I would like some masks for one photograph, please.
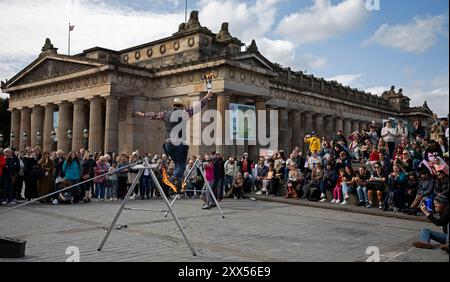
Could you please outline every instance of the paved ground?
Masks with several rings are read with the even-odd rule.
[[[27,240],[26,257],[15,261],[64,261],[70,256],[66,254],[66,247],[76,246],[80,249],[80,261],[315,261],[321,262],[348,261],[363,261],[367,260],[366,250],[370,245],[380,248],[381,261],[448,261],[448,255],[439,250],[419,250],[411,248],[411,242],[416,239],[421,228],[430,227],[429,223],[370,215],[269,202],[242,200],[238,201],[230,200],[222,203],[226,218],[221,220],[217,209],[206,211],[199,210],[199,200],[179,200],[176,205],[176,211],[186,229],[187,234],[198,253],[198,257],[193,257],[172,220],[163,218],[160,213],[153,213],[125,211],[118,224],[126,224],[129,228],[113,231],[103,251],[98,253],[97,249],[105,233],[103,228],[110,223],[119,206],[117,203],[98,203],[62,206],[31,205],[7,214],[0,215],[0,236],[9,236]],[[135,200],[130,202],[130,206],[137,208],[163,208],[163,202],[155,200],[149,201]]]

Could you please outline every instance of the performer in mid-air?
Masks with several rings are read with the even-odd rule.
[[[213,95],[213,94],[209,86],[208,89],[208,93],[201,101],[194,104],[193,106],[189,107],[179,98],[175,98],[172,104],[172,109],[168,111],[158,112],[149,112],[145,113],[136,111],[135,116],[153,120],[157,120],[164,121],[166,129],[165,140],[163,146],[164,152],[171,158],[175,165],[172,181],[172,184],[176,186],[178,194],[182,189],[183,176],[186,166],[189,147],[186,144],[186,128],[188,120],[201,111],[208,101],[210,101]]]

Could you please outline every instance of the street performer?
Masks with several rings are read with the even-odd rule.
[[[210,88],[208,86],[208,91],[206,96],[201,101],[196,103],[191,107],[187,107],[183,100],[176,98],[172,101],[172,109],[168,111],[158,112],[150,112],[144,113],[136,111],[135,116],[147,119],[164,121],[166,129],[165,140],[163,147],[164,152],[170,157],[175,164],[172,183],[177,189],[178,193],[180,193],[182,189],[183,176],[186,166],[189,147],[186,143],[186,130],[187,122],[196,114],[202,111],[207,102],[211,100],[213,94]]]

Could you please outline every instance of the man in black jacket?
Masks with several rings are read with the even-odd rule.
[[[223,158],[221,157],[219,153],[213,152],[212,154],[213,158],[214,172],[214,180],[212,189],[217,199],[220,201],[223,199],[223,182],[225,175]]]
[[[420,208],[425,215],[434,225],[438,226],[442,226],[443,233],[432,231],[428,229],[423,229],[420,236],[420,241],[414,242],[413,246],[417,248],[428,249],[433,249],[434,246],[430,243],[432,239],[433,240],[441,244],[440,248],[448,253],[448,239],[449,217],[449,204],[447,196],[439,195],[434,200],[435,214],[427,208],[423,202]]]
[[[1,204],[15,204],[14,198],[15,198],[13,185],[16,177],[20,169],[19,159],[13,155],[13,153],[11,149],[8,148],[4,150],[5,164],[2,175],[3,187],[2,195],[0,195],[2,199]]]

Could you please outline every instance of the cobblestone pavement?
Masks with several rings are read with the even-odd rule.
[[[124,211],[118,222],[119,225],[127,225],[127,228],[113,231],[102,252],[96,251],[105,234],[104,227],[110,224],[116,211],[120,207],[118,203],[103,202],[87,204],[53,206],[33,204],[0,216],[0,235],[27,240],[26,257],[12,261],[64,261],[70,256],[65,254],[68,246],[75,246],[80,249],[80,261],[225,261],[229,262],[238,261],[312,261],[316,262],[365,261],[370,256],[365,253],[369,246],[379,247],[381,261],[448,261],[448,255],[440,250],[420,250],[412,248],[411,242],[417,239],[421,228],[431,228],[439,231],[428,223],[369,215],[268,202],[243,200],[226,200],[221,205],[227,218],[221,219],[217,209],[206,211],[201,210],[199,200],[177,200],[175,210],[198,255],[193,257],[171,217],[165,218],[159,213]],[[128,202],[131,208],[164,209],[163,201],[153,200],[149,201],[136,200]]]

